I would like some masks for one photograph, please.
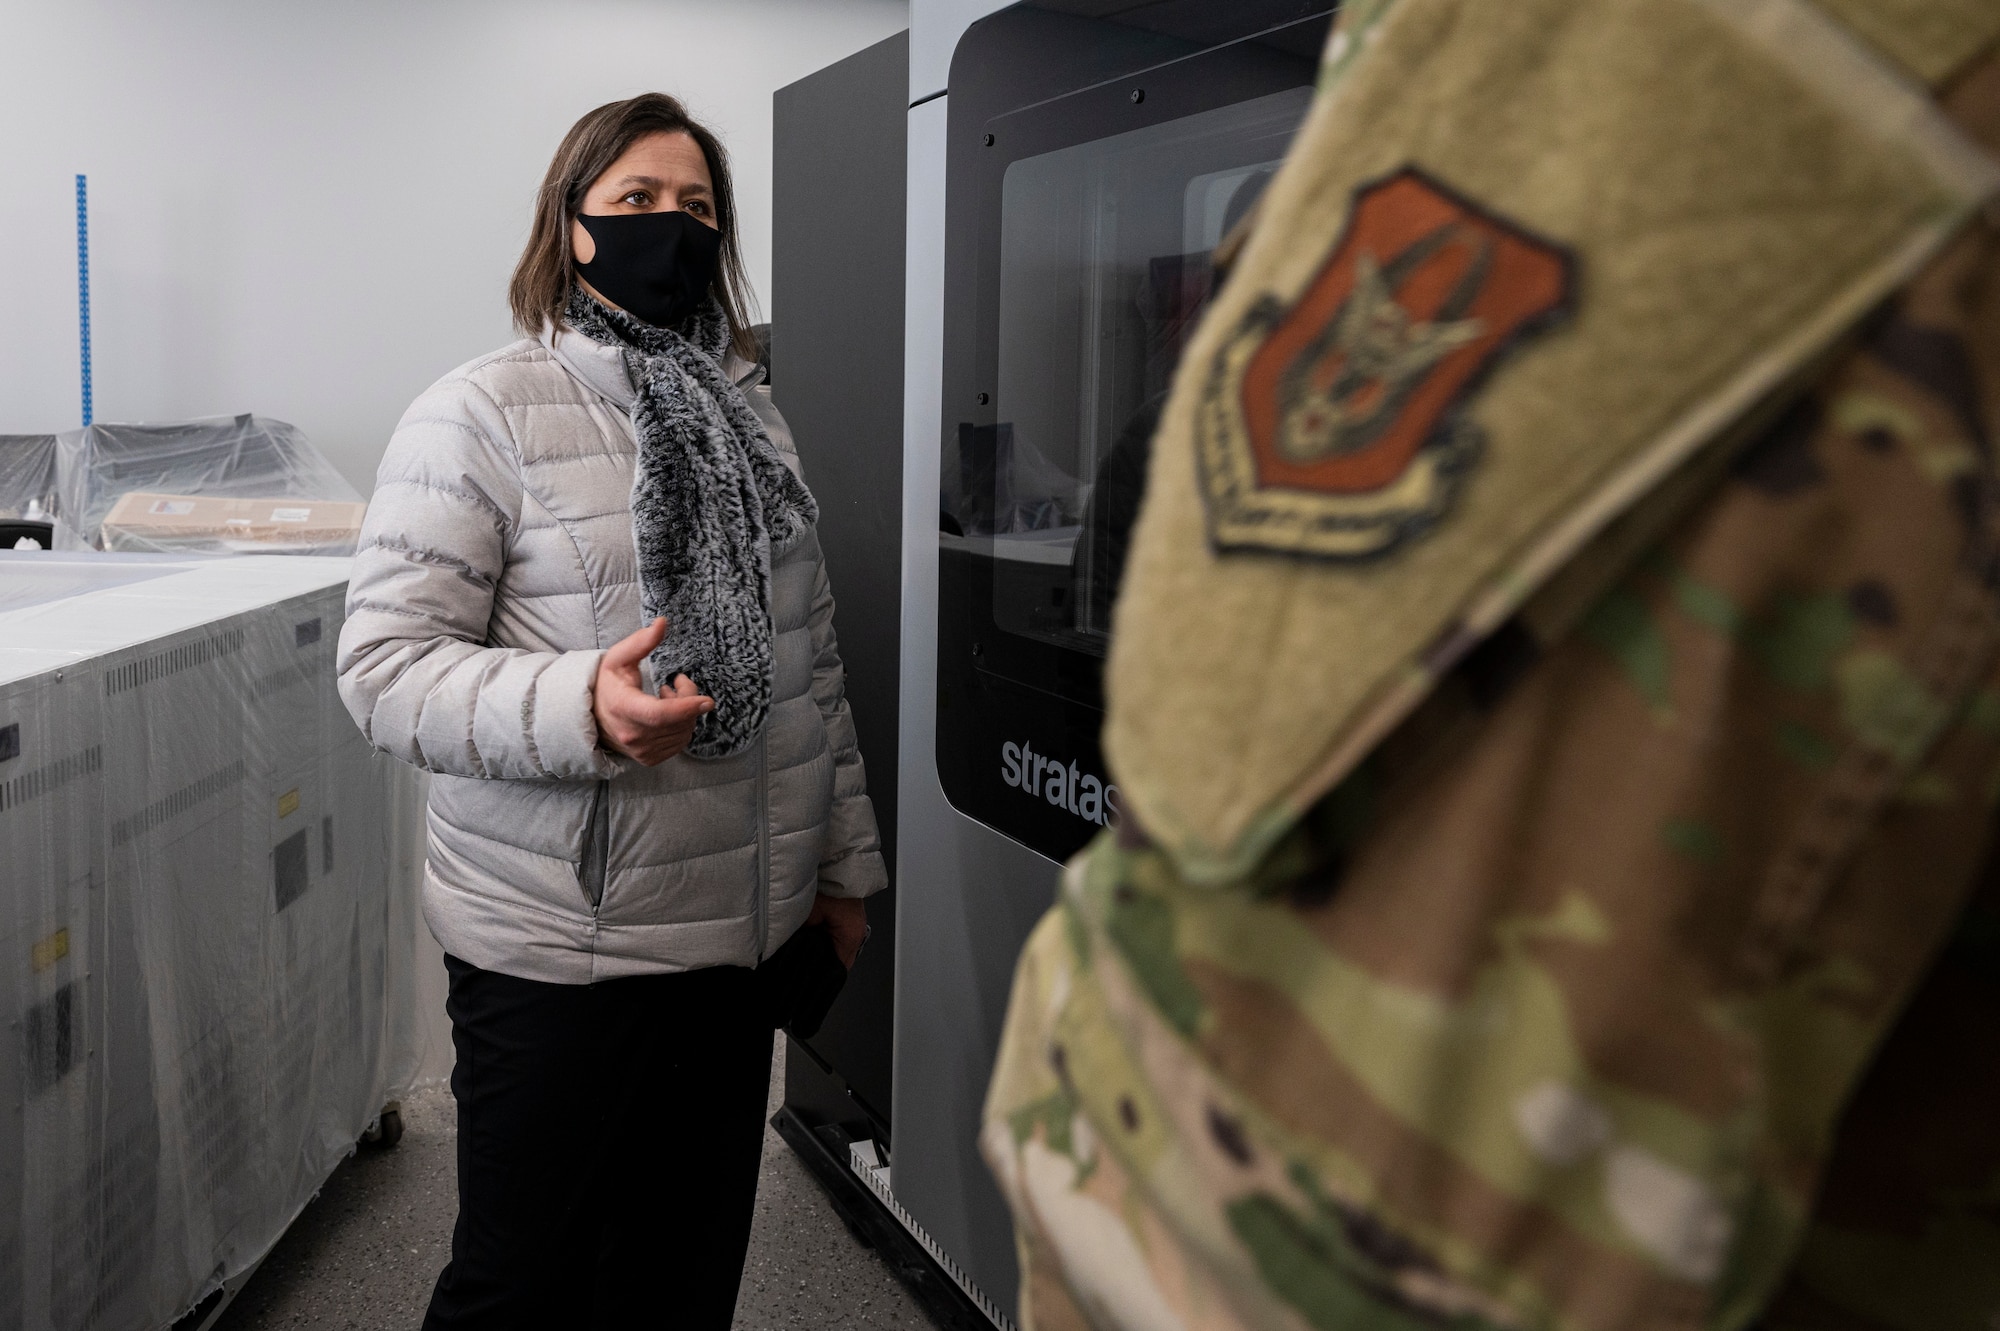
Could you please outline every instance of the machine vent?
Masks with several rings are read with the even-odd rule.
[[[860,1140],[850,1143],[849,1162],[852,1171],[1000,1331],[1018,1331],[1014,1323],[984,1293],[968,1275],[896,1199],[890,1186],[891,1166],[883,1161],[881,1152],[873,1141]]]
[[[0,784],[0,812],[4,812],[55,791],[75,780],[101,770],[101,746],[93,746]]]
[[[314,664],[310,662],[290,663],[256,678],[251,685],[251,695],[260,701],[273,694],[310,681],[313,677]]]
[[[135,836],[159,827],[214,796],[241,783],[246,778],[246,764],[241,758],[229,765],[169,794],[131,815],[112,824],[112,843],[123,846]]]
[[[216,636],[185,644],[114,668],[106,674],[106,695],[113,696],[237,653],[244,647],[245,631],[239,628],[226,631]]]

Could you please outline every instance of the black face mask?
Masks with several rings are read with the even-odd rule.
[[[721,244],[720,232],[680,210],[649,213],[576,217],[597,246],[592,261],[577,264],[577,270],[601,296],[645,322],[658,327],[675,327],[696,311],[708,295],[716,270]]]

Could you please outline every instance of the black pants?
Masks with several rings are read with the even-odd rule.
[[[753,1214],[773,1033],[754,994],[752,970],[727,968],[619,979],[586,986],[551,985],[485,971],[448,956],[449,1004],[457,1060],[451,1083],[458,1106],[458,1210],[450,1262],[438,1279],[424,1324],[426,1331],[576,1328],[663,1328],[725,1331],[731,1324]]]

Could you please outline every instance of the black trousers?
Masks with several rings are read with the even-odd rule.
[[[731,1323],[754,1208],[773,1034],[754,991],[754,971],[733,967],[620,979],[584,986],[547,984],[485,971],[448,956],[450,1015],[457,1061],[450,1083],[458,1105],[458,1211],[450,1261],[438,1279],[424,1324],[427,1331],[625,1328],[726,1331]]]

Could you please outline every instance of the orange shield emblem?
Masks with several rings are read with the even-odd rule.
[[[1356,191],[1347,224],[1313,280],[1289,306],[1272,294],[1256,302],[1211,361],[1196,419],[1196,442],[1212,540],[1219,549],[1253,548],[1339,559],[1378,557],[1418,537],[1440,521],[1481,456],[1481,434],[1462,414],[1467,399],[1508,349],[1566,313],[1574,269],[1570,253],[1486,211],[1411,167]]]

